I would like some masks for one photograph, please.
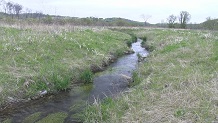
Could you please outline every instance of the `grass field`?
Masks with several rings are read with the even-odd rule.
[[[126,43],[132,39],[130,35],[102,28],[69,27],[47,26],[38,26],[26,27],[0,27],[0,60],[0,105],[9,102],[18,101],[22,99],[27,99],[39,93],[39,91],[47,90],[48,92],[52,92],[69,88],[72,83],[87,78],[81,78],[83,74],[90,73],[90,65],[100,66],[104,62],[108,62],[108,59],[112,56],[118,56],[123,54],[128,48]]]
[[[142,80],[140,84],[132,88],[127,92],[122,94],[122,96],[116,99],[108,98],[102,102],[95,103],[87,108],[85,116],[85,123],[95,122],[132,123],[136,122],[141,123],[147,122],[150,123],[170,123],[168,122],[177,123],[205,123],[218,122],[218,46],[218,32],[194,30],[181,30],[159,29],[136,29],[132,31],[140,38],[146,37],[147,41],[145,43],[146,47],[152,47],[152,51],[147,59],[147,61],[139,65],[138,76]]]

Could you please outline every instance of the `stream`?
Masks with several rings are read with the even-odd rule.
[[[35,122],[39,121],[53,113],[63,112],[68,115],[65,119],[65,123],[74,122],[79,122],[78,113],[82,111],[87,105],[87,103],[92,104],[96,100],[100,100],[106,97],[111,97],[119,95],[120,92],[128,91],[128,77],[131,77],[134,70],[137,69],[138,63],[138,58],[137,54],[140,54],[142,56],[147,56],[148,52],[143,48],[141,46],[141,41],[139,38],[138,41],[132,44],[132,48],[135,53],[124,56],[120,58],[114,63],[113,63],[104,71],[96,74],[94,80],[93,84],[72,87],[71,91],[61,92],[55,95],[51,95],[35,100],[22,104],[18,104],[17,106],[6,111],[0,112],[0,123],[9,118],[11,122],[16,123],[24,122],[26,118],[32,115],[37,114],[41,114],[30,119],[34,120],[30,122]]]

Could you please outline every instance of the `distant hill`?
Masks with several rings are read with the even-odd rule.
[[[202,25],[204,29],[214,30],[218,30],[218,19],[208,19],[208,20],[200,24]]]
[[[102,18],[90,17],[82,18],[76,17],[62,16],[52,15],[48,15],[41,13],[25,13],[19,14],[19,17],[13,14],[7,14],[0,12],[0,19],[9,18],[10,18],[15,20],[19,18],[20,19],[30,21],[30,20],[34,20],[34,22],[39,22],[39,21],[46,24],[54,24],[52,23],[59,24],[70,24],[77,25],[94,26],[132,26],[145,26],[145,24],[144,22],[140,22],[127,19],[123,18],[115,18],[117,17],[111,18]],[[146,23],[146,25],[151,25],[148,23]]]
[[[124,23],[134,26],[144,26],[145,25],[144,22],[140,22],[127,19],[123,18],[117,18],[113,17],[115,18],[105,18],[104,21],[109,22],[113,22],[120,23],[122,27],[122,22],[124,25]]]

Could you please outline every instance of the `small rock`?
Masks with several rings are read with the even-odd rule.
[[[142,54],[141,57],[143,58],[147,58],[147,54]]]
[[[131,54],[135,52],[131,49],[131,50],[124,51],[124,54]]]
[[[145,58],[147,58],[147,55],[145,54],[139,54],[138,57],[138,62],[140,62],[144,61]]]
[[[46,94],[47,94],[47,90],[42,90],[44,91],[39,91],[39,95],[42,96]]]
[[[18,101],[16,99],[12,97],[8,97],[7,101],[11,103],[16,102]]]
[[[117,59],[114,55],[110,55],[108,60],[110,63],[114,63]]]
[[[170,85],[167,84],[165,84],[165,88],[166,88]]]
[[[103,61],[102,63],[102,67],[107,67],[109,65],[108,61]]]
[[[128,83],[132,82],[132,78],[126,75],[122,74],[120,74],[122,78],[126,79],[128,82]]]

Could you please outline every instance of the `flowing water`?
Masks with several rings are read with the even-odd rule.
[[[141,41],[139,38],[137,42],[132,44],[132,48],[135,53],[133,54],[127,55],[120,58],[114,63],[109,66],[108,69],[103,72],[99,73],[95,76],[93,84],[73,87],[70,91],[65,92],[61,92],[55,95],[46,96],[45,98],[39,98],[41,99],[31,101],[27,103],[19,104],[15,107],[14,107],[9,110],[0,112],[0,123],[6,119],[10,119],[13,123],[22,122],[26,121],[27,123],[31,121],[26,120],[28,117],[33,120],[31,122],[37,122],[50,115],[50,114],[54,114],[60,112],[64,114],[66,118],[65,119],[65,123],[72,122],[79,122],[79,117],[77,114],[87,107],[87,103],[93,103],[97,99],[101,100],[106,97],[110,97],[115,96],[124,91],[128,89],[128,77],[132,77],[132,72],[137,68],[138,62],[138,58],[137,54],[144,56],[148,55],[148,53],[145,49],[141,47]],[[35,117],[32,116],[36,113]],[[33,115],[30,117],[29,116]]]

